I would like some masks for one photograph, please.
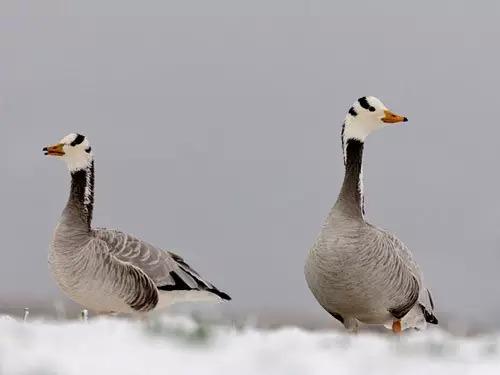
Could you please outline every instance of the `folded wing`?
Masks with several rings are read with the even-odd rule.
[[[103,241],[107,244],[112,255],[121,261],[129,263],[137,267],[152,279],[158,289],[166,292],[171,291],[205,291],[213,294],[224,300],[232,299],[226,293],[222,292],[209,282],[204,279],[178,255],[171,252],[162,250],[148,243],[120,231],[99,228],[94,230],[95,236]]]

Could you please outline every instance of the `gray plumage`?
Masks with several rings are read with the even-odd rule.
[[[56,281],[63,291],[74,301],[90,309],[101,312],[120,312],[124,313],[145,312],[167,306],[172,303],[191,300],[231,300],[228,295],[220,291],[204,279],[179,256],[171,252],[165,251],[120,231],[101,228],[93,229],[91,225],[94,197],[94,163],[90,154],[87,167],[70,171],[72,178],[70,196],[55,231],[49,254],[49,267]],[[70,141],[78,138],[68,136],[67,147],[75,147]]]
[[[337,200],[308,255],[305,266],[305,277],[310,289],[322,307],[337,319],[341,321],[348,330],[356,330],[360,321],[366,323],[392,325],[393,321],[402,319],[403,329],[411,327],[423,328],[427,322],[438,323],[433,314],[433,304],[428,290],[424,287],[422,274],[407,247],[393,235],[366,222],[364,218],[362,186],[362,170],[363,140],[352,138],[343,139],[345,170],[344,181]],[[354,113],[347,116],[355,116],[364,109],[357,106]],[[357,126],[352,123],[348,126]]]

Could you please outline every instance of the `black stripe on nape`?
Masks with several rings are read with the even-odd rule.
[[[370,112],[374,112],[376,109],[372,106],[369,103],[366,96],[358,99],[358,101],[362,108],[369,110]]]
[[[93,212],[94,196],[95,170],[93,159],[88,166],[82,169],[75,170],[71,172],[71,177],[70,200],[82,211],[82,217],[86,222],[90,230]]]
[[[350,108],[348,113],[353,116],[355,116],[353,117],[357,116],[357,113],[354,108],[355,107],[352,107]]]
[[[364,147],[364,143],[357,139],[351,138],[346,140],[346,149],[345,151],[346,163],[352,166],[356,166],[357,172],[357,178],[361,169],[363,149]]]
[[[343,155],[345,152],[345,145],[344,141],[345,125],[345,121],[342,125],[341,133],[341,137],[342,149]]]
[[[82,134],[77,134],[76,138],[69,144],[74,147],[75,146],[82,143],[85,139],[85,136],[81,135]]]

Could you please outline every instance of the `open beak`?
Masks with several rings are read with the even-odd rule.
[[[406,122],[409,120],[405,117],[400,115],[395,114],[392,112],[388,110],[385,110],[384,113],[385,115],[381,120],[386,123],[393,123]]]
[[[64,144],[56,144],[56,145],[45,147],[43,149],[44,154],[46,155],[61,156],[65,155],[63,148]]]

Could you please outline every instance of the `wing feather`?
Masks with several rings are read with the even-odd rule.
[[[153,280],[157,288],[164,291],[184,290],[205,291],[210,292],[225,300],[230,300],[230,297],[225,293],[220,291],[213,285],[201,277],[200,274],[187,264],[183,258],[173,252],[165,251],[125,233],[115,230],[101,228],[94,230],[96,237],[108,244],[109,250],[114,256],[124,262],[132,264],[140,269]]]
[[[156,306],[159,300],[158,292],[153,280],[144,273],[141,269],[130,263],[122,261],[111,253],[106,242],[96,238],[89,243],[89,251],[93,251],[93,258],[99,266],[95,271],[94,277],[101,279],[103,282],[103,288],[109,289],[110,293],[119,296],[128,305],[134,310],[143,312],[151,310]]]
[[[386,280],[385,284],[386,288],[389,293],[390,305],[387,310],[396,318],[401,320],[413,307],[418,302],[421,289],[421,273],[409,250],[403,242],[389,232],[376,228],[379,231],[378,240],[379,245],[386,259],[386,266],[389,267]]]

